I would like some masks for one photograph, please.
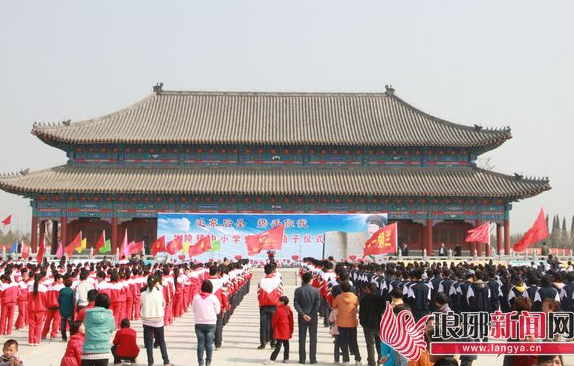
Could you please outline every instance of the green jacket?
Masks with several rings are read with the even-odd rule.
[[[84,321],[85,329],[85,341],[83,347],[83,354],[105,353],[109,353],[111,347],[109,343],[110,336],[115,329],[115,323],[112,311],[101,307],[95,307],[86,310]]]
[[[70,317],[74,315],[74,299],[75,293],[70,287],[65,287],[60,290],[58,297],[59,310],[61,317]]]

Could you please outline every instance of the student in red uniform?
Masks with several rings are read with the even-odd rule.
[[[133,320],[134,293],[134,280],[131,276],[131,273],[128,267],[124,271],[124,283],[126,296],[125,311],[124,316],[129,320]]]
[[[184,285],[183,276],[180,275],[180,270],[177,266],[173,271],[173,277],[175,290],[173,304],[173,317],[180,317],[183,313],[183,309],[184,293],[185,289]]]
[[[121,322],[121,329],[116,332],[111,349],[111,352],[114,358],[114,364],[121,364],[123,359],[124,360],[135,363],[140,351],[139,347],[137,346],[136,335],[136,331],[130,327],[130,321],[125,317]]]
[[[18,299],[20,290],[18,284],[12,281],[11,277],[11,273],[8,269],[2,277],[2,283],[0,287],[1,308],[0,317],[0,335],[10,335],[12,332],[13,321],[15,306]]]
[[[274,270],[272,264],[265,264],[264,269],[265,277],[261,279],[258,285],[258,299],[260,314],[260,345],[257,349],[264,349],[267,343],[271,342],[271,347],[275,347],[275,338],[273,334],[273,329],[271,323],[279,298],[283,295],[281,279],[273,274]]]
[[[85,338],[83,323],[80,321],[72,321],[70,324],[70,338],[67,344],[65,353],[61,361],[60,366],[80,366],[81,362],[82,350]]]
[[[46,304],[47,290],[48,290],[46,286],[40,283],[44,275],[40,273],[34,276],[34,281],[29,290],[28,312],[29,322],[29,332],[28,341],[31,346],[39,345],[41,341],[42,328],[47,308]]]
[[[54,272],[53,275],[54,282],[52,284],[48,289],[46,295],[46,307],[47,305],[46,317],[42,333],[42,338],[45,339],[50,331],[50,326],[52,327],[50,335],[52,339],[56,338],[61,326],[61,319],[59,309],[59,305],[58,301],[59,291],[64,288],[62,276],[58,272]]]
[[[113,313],[115,321],[116,326],[119,330],[121,321],[124,317],[122,310],[126,300],[125,288],[122,283],[119,282],[119,277],[118,273],[114,271],[110,276],[110,281],[111,293],[110,300],[111,302],[110,309]]]
[[[21,278],[18,284],[19,288],[18,307],[18,315],[15,326],[16,329],[22,329],[28,325],[28,288],[30,284],[30,280],[28,270],[26,267],[21,270]]]
[[[141,271],[135,268],[132,273],[134,274],[133,283],[129,285],[131,286],[134,298],[133,303],[133,320],[139,320],[141,312],[141,290],[143,286],[145,281],[141,275]]]
[[[94,289],[88,291],[87,295],[88,305],[79,310],[77,314],[77,319],[83,322],[84,320],[85,314],[87,309],[93,308],[95,305],[95,300],[98,294],[98,290]]]
[[[294,327],[294,320],[291,308],[288,306],[289,300],[287,296],[281,296],[278,303],[277,307],[272,319],[272,325],[274,332],[274,336],[276,340],[275,350],[273,352],[269,360],[263,363],[266,364],[270,364],[274,363],[283,345],[284,351],[283,363],[287,363],[289,359],[289,341],[293,335]]]

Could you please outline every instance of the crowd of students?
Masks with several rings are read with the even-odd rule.
[[[303,285],[295,291],[294,305],[298,314],[299,334],[299,363],[306,363],[306,332],[310,337],[310,362],[316,364],[317,323],[323,317],[323,325],[329,327],[334,339],[333,362],[350,365],[350,356],[354,356],[354,364],[362,364],[361,351],[358,346],[357,331],[360,323],[366,343],[368,365],[402,366],[453,365],[470,366],[477,356],[464,355],[438,356],[429,354],[428,349],[418,361],[410,361],[381,341],[379,324],[386,307],[390,306],[395,314],[407,309],[416,321],[434,312],[503,312],[542,311],[546,313],[561,310],[574,312],[574,268],[570,262],[563,265],[550,255],[544,262],[515,266],[509,266],[492,262],[476,264],[464,262],[388,262],[383,264],[339,262],[306,258],[300,263]],[[504,359],[504,366],[525,366],[562,364],[559,356],[553,358],[531,355],[507,355]],[[433,338],[434,319],[432,315],[427,322],[425,337],[427,344],[441,340]],[[507,339],[515,343],[520,339]],[[484,338],[471,341],[485,341]]]
[[[110,351],[114,358],[114,365],[123,361],[135,361],[140,352],[136,342],[136,331],[131,327],[130,320],[142,320],[144,341],[149,366],[154,364],[153,349],[159,346],[164,365],[171,365],[164,337],[164,327],[169,326],[192,307],[195,313],[197,339],[202,341],[203,347],[198,347],[198,365],[209,365],[212,360],[212,343],[216,349],[223,345],[223,328],[236,308],[248,292],[252,273],[248,259],[230,263],[227,259],[220,263],[145,264],[135,258],[128,263],[112,263],[108,261],[75,264],[55,263],[40,265],[7,262],[0,265],[1,278],[0,293],[0,334],[8,336],[12,333],[13,325],[17,329],[28,327],[28,344],[38,347],[47,336],[55,340],[60,332],[61,339],[68,342],[65,354],[61,361],[62,366],[80,365],[85,366],[107,365]],[[109,338],[115,332],[113,345],[110,349]],[[14,317],[16,306],[19,315],[14,323]]]

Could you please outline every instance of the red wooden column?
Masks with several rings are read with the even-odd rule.
[[[504,251],[505,255],[509,255],[510,253],[510,224],[508,219],[504,220]]]
[[[52,220],[52,244],[51,249],[50,251],[46,251],[46,253],[55,254],[57,250],[58,244],[58,229],[59,225],[57,220]]]
[[[37,246],[38,238],[38,219],[37,215],[32,217],[31,236],[31,240],[30,244],[32,248],[33,252]]]
[[[46,220],[42,220],[41,222],[40,220],[39,237],[38,245],[45,245],[45,238],[46,224]],[[33,253],[34,252],[37,252],[37,248],[32,248]]]
[[[432,256],[433,244],[433,236],[432,232],[433,228],[433,220],[431,219],[427,219],[426,236],[426,251],[428,256]]]
[[[496,254],[502,253],[503,251],[503,226],[499,223],[496,224],[497,230],[497,238],[496,249],[497,253]]]
[[[482,256],[482,244],[484,243],[476,242],[475,244],[477,252],[477,256]],[[476,227],[480,226],[481,222],[480,220],[476,220]],[[471,255],[474,255],[474,250],[472,254],[471,252]]]
[[[68,244],[67,241],[67,228],[68,224],[66,215],[64,214],[61,218],[61,238],[62,246],[64,247]]]
[[[118,218],[116,217],[112,217],[111,222],[112,220],[112,227],[111,246],[111,254],[114,255],[116,254],[117,243],[118,233]]]

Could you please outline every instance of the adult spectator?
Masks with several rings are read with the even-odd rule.
[[[219,301],[216,296],[212,294],[213,290],[213,286],[212,282],[208,280],[204,280],[201,285],[201,293],[195,295],[193,299],[192,306],[195,316],[195,331],[198,343],[197,350],[197,359],[200,366],[204,365],[203,354],[206,353],[205,365],[209,366],[212,361],[213,343],[215,338],[215,334],[217,321],[217,316],[221,311],[221,306]]]
[[[80,282],[76,288],[76,306],[78,312],[87,306],[89,302],[88,297],[88,292],[93,289],[95,289],[94,285],[88,281],[89,271],[83,269],[80,273]]]
[[[367,361],[369,366],[376,366],[376,360],[381,357],[380,350],[380,339],[379,335],[381,318],[385,308],[385,302],[382,296],[378,295],[376,284],[370,282],[365,289],[365,296],[360,301],[359,321],[363,329],[367,348]],[[375,348],[377,351],[378,358],[375,360]]]
[[[110,298],[105,294],[100,293],[96,298],[94,308],[86,310],[84,321],[85,329],[85,339],[82,351],[82,361],[81,366],[104,366],[108,365],[110,346],[109,340],[112,333],[115,329],[115,324],[114,317],[111,310],[109,310],[110,304]]]
[[[347,281],[341,283],[342,293],[333,300],[333,308],[339,308],[339,313],[337,319],[337,325],[341,339],[341,346],[343,358],[343,363],[347,363],[350,361],[349,356],[349,349],[355,357],[356,364],[360,364],[361,360],[360,352],[358,347],[357,338],[357,326],[358,328],[357,314],[359,302],[357,296],[351,292],[351,284]]]
[[[162,288],[158,283],[158,279],[152,275],[147,278],[147,287],[141,295],[141,316],[143,327],[144,342],[146,349],[148,361],[148,365],[154,365],[154,359],[153,354],[154,342],[159,346],[164,365],[169,365],[173,366],[169,361],[164,334],[164,328],[165,302]]]
[[[409,249],[406,243],[404,242],[403,242],[400,248],[401,254],[404,257],[409,255]],[[429,255],[431,254],[429,253],[428,253]]]
[[[295,290],[294,297],[294,307],[298,314],[299,342],[299,363],[305,363],[306,359],[306,338],[307,332],[309,332],[310,344],[309,358],[311,364],[317,363],[316,356],[317,336],[318,314],[321,302],[319,289],[315,288],[310,284],[312,277],[311,273],[307,272],[302,275],[303,285]]]

